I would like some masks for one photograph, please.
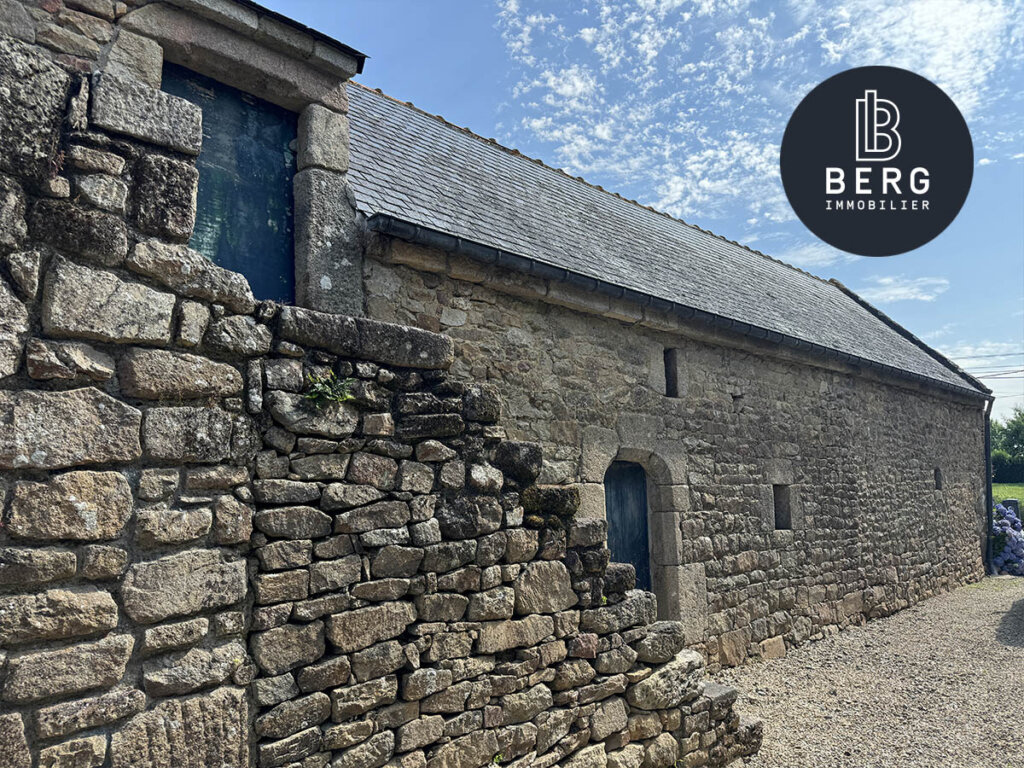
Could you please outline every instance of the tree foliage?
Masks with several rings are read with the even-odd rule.
[[[1002,483],[1011,483],[1024,482],[1024,409],[1018,406],[1014,410],[1012,415],[1003,422],[993,418],[991,425],[991,442],[994,481]]]

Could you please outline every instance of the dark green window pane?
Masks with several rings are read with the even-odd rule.
[[[651,578],[648,524],[647,483],[645,469],[636,463],[614,461],[606,472],[604,479],[607,521],[608,525],[607,544],[613,562],[633,564],[636,570],[636,587],[642,589],[651,590]]]
[[[163,90],[200,106],[203,114],[203,145],[197,164],[200,174],[196,223],[190,246],[219,265],[247,276],[257,299],[294,301],[293,177],[295,173],[295,155],[291,148],[297,134],[296,114],[169,62],[163,69]]]

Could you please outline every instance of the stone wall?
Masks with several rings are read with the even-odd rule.
[[[758,748],[761,726],[734,713],[735,690],[703,682],[704,659],[686,647],[682,625],[657,621],[654,596],[634,589],[632,568],[609,565],[603,522],[578,517],[579,490],[536,485],[543,458],[537,444],[507,441],[494,388],[452,379],[453,346],[450,338],[407,327],[255,301],[244,278],[216,267],[185,246],[193,222],[200,123],[194,106],[156,90],[143,65],[152,50],[117,26],[128,7],[101,0],[25,3],[3,0],[0,33],[0,675],[0,768],[154,768],[161,766],[476,768],[491,763],[641,768],[723,765]],[[247,7],[183,1],[244,30]],[[135,58],[113,56],[117,41],[142,46]],[[260,20],[247,39],[270,35]]]
[[[505,396],[504,422],[512,438],[539,441],[546,454],[541,483],[573,485],[581,490],[584,516],[605,517],[603,475],[613,459],[638,462],[647,470],[653,580],[662,616],[683,621],[688,646],[704,653],[711,667],[736,665],[748,657],[774,657],[803,642],[906,607],[932,595],[983,576],[984,518],[983,403],[899,380],[733,338],[716,337],[651,310],[572,289],[560,283],[480,265],[458,256],[386,239],[376,242],[364,265],[368,316],[448,333],[455,341],[454,376],[461,381],[492,382]],[[772,484],[791,487],[793,530],[774,530]],[[666,349],[672,349],[679,397],[666,397]]]

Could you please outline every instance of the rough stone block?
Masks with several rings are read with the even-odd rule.
[[[119,378],[123,394],[144,399],[183,399],[214,396],[227,396],[238,394],[243,389],[243,379],[238,370],[227,364],[214,362],[200,356],[159,350],[135,348],[128,351],[121,359],[118,366]]]
[[[119,78],[135,78],[151,88],[161,89],[162,79],[163,51],[157,42],[122,28],[107,55],[105,71]]]
[[[235,315],[211,322],[204,337],[204,349],[216,355],[232,358],[246,358],[266,355],[270,350],[272,335],[267,327],[255,321],[252,317],[244,315]]]
[[[26,366],[29,376],[38,380],[48,380],[52,379],[106,381],[113,377],[115,365],[113,358],[87,344],[78,342],[58,342],[39,339],[31,339],[26,346]]]
[[[240,642],[230,642],[212,649],[194,648],[182,655],[165,656],[155,661],[146,662],[143,669],[143,681],[146,692],[150,697],[180,695],[221,684],[248,658],[245,649]]]
[[[358,412],[352,404],[332,402],[319,407],[298,393],[274,391],[267,394],[266,401],[271,414],[275,421],[288,430],[302,435],[316,435],[336,439],[347,437],[353,433],[358,423]]]
[[[256,635],[250,640],[253,657],[262,670],[268,675],[278,675],[301,666],[313,663],[324,655],[325,647],[323,622],[316,621],[306,625],[298,625],[290,624],[274,628]]]
[[[37,714],[36,726],[39,737],[49,739],[63,736],[83,730],[106,725],[138,713],[145,709],[146,697],[142,691],[130,688],[119,688],[99,696],[62,703],[40,709]]]
[[[5,281],[0,278],[0,379],[14,374],[18,371],[24,345],[24,339],[28,332],[28,315],[24,306],[14,295],[8,287]]]
[[[704,658],[698,653],[687,648],[678,653],[674,659],[656,670],[652,674],[629,687],[626,692],[626,698],[630,705],[638,709],[647,710],[663,710],[678,706],[699,696],[703,690]]]
[[[293,184],[295,207],[296,296],[298,303],[321,311],[353,315],[361,314],[363,298],[362,263],[362,234],[357,224],[356,213],[351,204],[345,175],[309,166],[295,175]]]
[[[27,226],[25,218],[26,206],[26,201],[24,193],[20,185],[13,179],[0,175],[0,246],[7,250],[14,249],[18,247],[27,235]]]
[[[32,768],[32,756],[25,737],[24,724],[21,715],[16,713],[0,714],[0,767],[5,768]]]
[[[123,214],[126,208],[128,192],[127,184],[106,174],[90,174],[76,178],[76,189],[82,201],[90,205],[115,214]]]
[[[481,628],[476,651],[481,654],[490,654],[518,647],[531,646],[540,642],[555,631],[551,617],[538,615],[516,620],[484,623]]]
[[[130,485],[119,472],[106,472],[73,471],[58,475],[43,483],[23,481],[15,483],[10,510],[8,529],[14,537],[47,540],[94,540],[113,539],[119,536],[134,507]]]
[[[598,608],[586,610],[581,613],[580,627],[582,631],[595,633],[603,635],[621,631],[630,627],[651,624],[656,618],[656,599],[653,594],[640,590],[633,590],[625,594],[625,598],[619,603]]]
[[[216,408],[170,407],[158,407],[147,410],[142,434],[147,456],[160,460],[202,463],[211,463],[226,459],[229,455],[232,430],[232,423],[228,413]]]
[[[0,585],[7,586],[15,585],[26,586],[42,584],[73,577],[77,568],[77,559],[74,553],[50,548],[37,549],[10,547],[0,547]]]
[[[154,768],[171,765],[205,765],[223,768],[246,768],[250,765],[249,746],[249,703],[243,691],[235,688],[222,688],[204,695],[161,702],[148,712],[137,715],[111,737],[110,754],[112,768]],[[182,733],[182,739],[152,739],[150,733]]]
[[[97,271],[61,260],[49,274],[44,287],[42,323],[47,335],[58,337],[62,336],[120,343],[134,342],[161,345],[170,342],[172,317],[175,301],[173,295],[156,291],[140,284],[125,281],[108,272]]]
[[[302,692],[318,691],[341,686],[348,681],[350,674],[350,664],[348,658],[343,656],[339,656],[315,663],[305,667],[298,672],[298,687]]]
[[[37,250],[9,253],[5,259],[8,270],[21,298],[28,300],[36,298],[40,284],[42,269],[42,253]],[[0,226],[8,226],[1,221]]]
[[[327,591],[335,591],[359,581],[362,570],[362,560],[359,556],[354,555],[334,560],[319,561],[310,567],[309,589],[311,594],[317,594]]]
[[[222,495],[214,502],[214,522],[213,529],[214,539],[218,544],[229,545],[247,543],[252,533],[253,525],[253,508],[228,495]]]
[[[332,768],[380,768],[385,765],[394,753],[395,745],[395,735],[390,731],[384,731],[373,736],[364,742],[345,751],[333,761]]]
[[[84,578],[98,581],[118,578],[127,569],[128,559],[128,552],[118,547],[98,545],[91,545],[83,548],[81,574]]]
[[[252,292],[244,275],[217,266],[197,252],[183,245],[166,244],[153,239],[136,244],[125,264],[131,269],[154,279],[181,295],[223,304],[233,311],[243,314],[251,313],[256,307]]]
[[[207,610],[229,606],[243,599],[248,591],[245,560],[227,560],[216,550],[191,550],[170,555],[151,561],[133,564],[124,578],[122,596],[125,611],[135,621],[148,624],[172,617],[185,616]]]
[[[27,391],[18,392],[0,391],[0,468],[25,468],[56,469],[82,465],[132,461],[142,456],[139,441],[141,412],[93,388],[59,392]]]
[[[572,587],[569,572],[561,561],[543,561],[528,564],[516,579],[513,586],[515,593],[515,612],[520,615],[556,613],[571,607],[577,603],[578,599]]]
[[[286,306],[281,308],[279,327],[279,333],[283,338],[305,346],[317,347],[339,355],[354,356],[359,348],[359,336],[354,317],[317,311],[302,307]]]
[[[298,124],[298,170],[310,167],[317,167],[341,173],[347,172],[349,165],[349,143],[348,120],[346,115],[325,108],[318,104],[311,104],[301,112]]]
[[[398,682],[395,676],[386,677],[333,690],[331,694],[333,707],[332,712],[332,718],[336,721],[342,721],[395,702],[397,695]]]
[[[128,252],[127,233],[123,221],[113,214],[86,208],[67,201],[44,199],[34,203],[28,218],[31,235],[36,239],[66,253],[77,256],[101,266],[116,266],[123,261]]]
[[[375,643],[397,637],[416,619],[416,610],[413,604],[406,602],[397,602],[390,604],[363,608],[332,616],[328,619],[327,636],[331,643],[343,652],[351,652],[365,648]]]
[[[91,120],[97,127],[197,156],[202,145],[202,114],[200,108],[183,99],[170,95],[136,80],[107,73],[94,76],[92,89]]]
[[[331,532],[332,521],[329,516],[312,507],[298,506],[259,510],[255,516],[255,527],[269,536],[292,539],[307,539],[323,537]]]
[[[633,644],[633,648],[637,652],[639,661],[646,663],[666,663],[675,657],[687,644],[684,627],[681,622],[673,621],[659,621],[650,626],[645,636]]]
[[[39,768],[97,768],[102,765],[105,760],[107,751],[107,737],[103,735],[98,735],[73,740],[41,749],[39,753]]]
[[[149,548],[171,544],[180,544],[193,541],[207,534],[211,529],[213,518],[212,511],[208,508],[169,509],[157,507],[138,511],[135,529],[137,543],[140,547]]]
[[[52,175],[60,138],[61,126],[71,86],[71,77],[66,71],[35,48],[6,37],[0,37],[0,137],[4,150],[0,155],[0,169],[41,183]],[[3,15],[6,23],[12,18],[6,11]],[[19,14],[24,19],[24,7]],[[11,10],[11,4],[4,7]]]
[[[142,650],[147,656],[188,647],[198,643],[207,635],[209,628],[209,620],[203,617],[194,619],[161,625],[145,630]]]
[[[21,654],[10,659],[1,697],[7,702],[25,703],[53,696],[68,696],[97,688],[109,688],[121,680],[134,644],[133,637],[126,635],[108,637],[93,643],[82,643],[58,650]]]
[[[195,222],[199,172],[193,165],[154,154],[145,156],[136,167],[137,178],[135,194],[135,222],[142,232],[177,242],[187,242],[191,235]]]
[[[311,726],[320,724],[329,718],[331,713],[331,700],[326,694],[318,692],[292,701],[284,702],[257,718],[254,725],[256,733],[263,738],[279,739],[289,736]]]
[[[101,634],[116,627],[118,620],[118,608],[111,595],[104,591],[91,591],[75,592],[55,589],[32,595],[8,595],[0,597],[0,646],[18,645],[46,640],[63,639]]]

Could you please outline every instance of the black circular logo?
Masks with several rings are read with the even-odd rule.
[[[788,123],[781,146],[781,176],[787,196],[799,219],[818,237],[838,249],[865,256],[890,256],[916,249],[941,233],[955,219],[967,196],[973,176],[973,146],[966,122],[954,103],[939,87],[921,76],[899,68],[876,66],[847,70],[821,83],[802,100]]]

